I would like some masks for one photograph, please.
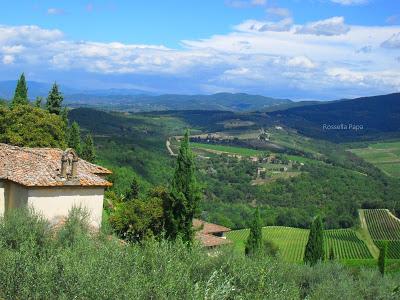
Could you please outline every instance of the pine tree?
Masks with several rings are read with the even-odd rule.
[[[59,91],[57,83],[54,83],[51,90],[48,95],[47,100],[46,107],[49,112],[52,113],[59,115],[61,114],[63,97],[61,93]]]
[[[137,199],[138,199],[139,193],[139,183],[136,177],[134,177],[131,183],[130,188],[125,198],[128,200]]]
[[[93,138],[92,138],[91,134],[87,134],[84,140],[81,150],[81,158],[92,163],[94,163],[96,158],[95,154]]]
[[[246,241],[245,250],[245,254],[248,255],[255,255],[260,253],[261,252],[262,244],[262,231],[261,220],[259,210],[260,209],[256,208],[250,228],[250,232],[248,237]]]
[[[78,155],[81,155],[81,142],[80,129],[79,125],[75,122],[74,121],[68,131],[68,146],[76,151]]]
[[[39,96],[37,98],[36,96],[35,103],[35,107],[40,108],[41,108],[43,100],[43,97]]]
[[[322,261],[324,257],[323,238],[323,227],[321,218],[318,215],[314,220],[311,226],[309,237],[306,247],[305,252],[304,258],[304,262],[314,266],[318,261]]]
[[[28,95],[28,89],[26,85],[26,82],[24,73],[22,73],[19,80],[18,80],[13,99],[12,100],[9,107],[13,108],[19,105],[27,105],[29,104]]]
[[[380,249],[378,260],[378,265],[380,273],[381,273],[383,277],[385,273],[386,260],[387,250],[387,242],[384,242],[382,246]]]
[[[175,239],[178,235],[185,241],[192,242],[194,233],[192,226],[192,222],[196,212],[197,212],[199,202],[201,198],[200,191],[196,181],[195,174],[194,156],[190,148],[189,141],[189,132],[186,131],[180,147],[177,159],[177,165],[171,185],[170,197],[166,197],[164,200],[164,213],[166,236],[170,239]]]

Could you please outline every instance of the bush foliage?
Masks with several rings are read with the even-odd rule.
[[[117,240],[101,234],[91,235],[83,230],[69,230],[74,236],[74,243],[60,243],[61,235],[55,235],[50,231],[47,223],[41,218],[26,211],[18,211],[7,215],[0,222],[0,298],[9,299],[250,299],[353,299],[392,299],[400,296],[396,291],[400,278],[400,274],[392,274],[382,277],[377,270],[361,270],[355,273],[335,263],[318,264],[313,267],[303,265],[287,264],[273,258],[259,256],[250,258],[237,254],[229,248],[221,248],[216,255],[210,255],[203,249],[195,245],[190,249],[179,240],[175,242],[148,240],[142,244],[124,245]],[[79,222],[80,218],[73,214],[67,224]]]

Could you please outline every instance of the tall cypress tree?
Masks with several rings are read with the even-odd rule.
[[[81,158],[92,163],[94,163],[96,158],[95,152],[93,139],[91,135],[92,134],[87,134],[84,140],[82,147],[81,154]]]
[[[27,105],[29,104],[28,95],[28,89],[27,87],[24,73],[22,73],[17,83],[17,85],[15,91],[14,96],[10,104],[10,107],[13,108],[19,105]]]
[[[245,250],[245,254],[248,255],[255,255],[261,252],[262,246],[262,231],[261,220],[259,210],[260,209],[256,208],[250,228],[250,232],[248,237],[246,241]]]
[[[76,151],[78,155],[81,155],[81,142],[80,129],[79,125],[75,122],[74,121],[68,131],[68,146]]]
[[[380,273],[381,273],[383,277],[385,273],[386,260],[387,250],[387,242],[384,242],[382,246],[381,246],[379,250],[380,250],[378,260],[378,266]]]
[[[59,90],[57,83],[54,83],[51,90],[48,95],[47,100],[46,107],[49,112],[52,113],[59,115],[61,114],[63,97]]]
[[[323,232],[322,218],[318,215],[314,220],[311,226],[309,237],[306,247],[305,252],[304,258],[304,262],[314,266],[318,261],[322,261],[324,258]]]
[[[171,185],[171,190],[170,197],[164,198],[164,213],[166,236],[171,239],[175,239],[178,235],[185,241],[192,242],[194,233],[192,226],[192,222],[198,207],[199,202],[201,198],[200,190],[195,177],[195,173],[194,156],[190,148],[189,141],[189,132],[186,131],[180,146],[179,153],[177,159],[177,163],[173,179]]]

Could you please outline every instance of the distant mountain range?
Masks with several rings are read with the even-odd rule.
[[[187,110],[209,110],[236,111],[240,112],[245,111],[265,110],[282,105],[290,106],[293,102],[287,99],[279,99],[256,95],[252,95],[241,93],[218,93],[211,95],[175,95],[173,94],[153,96],[149,95],[92,95],[84,94],[66,95],[66,103],[73,107],[80,107],[84,106],[89,107],[106,108],[114,110],[138,112],[143,111]]]
[[[279,99],[257,95],[251,95],[243,93],[219,93],[211,95],[175,95],[173,94],[161,95],[150,94],[144,91],[135,89],[115,89],[93,90],[81,90],[62,85],[61,84],[60,89],[64,96],[66,105],[73,107],[89,107],[106,109],[124,111],[131,111],[135,112],[146,111],[183,110],[204,110],[243,111],[269,111],[286,107],[296,106],[302,104],[286,99]],[[47,96],[52,84],[31,81],[27,81],[29,98],[34,99],[38,96]],[[17,81],[0,81],[0,98],[11,99],[14,93]]]

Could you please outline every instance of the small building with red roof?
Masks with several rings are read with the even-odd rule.
[[[67,216],[72,207],[81,207],[87,209],[90,214],[90,225],[97,228],[101,225],[103,208],[104,190],[112,184],[105,179],[106,175],[111,174],[110,170],[83,160],[79,158],[73,149],[64,150],[51,148],[30,148],[13,146],[0,143],[0,216],[10,209],[25,206],[30,207],[48,219],[52,224],[56,224]]]

